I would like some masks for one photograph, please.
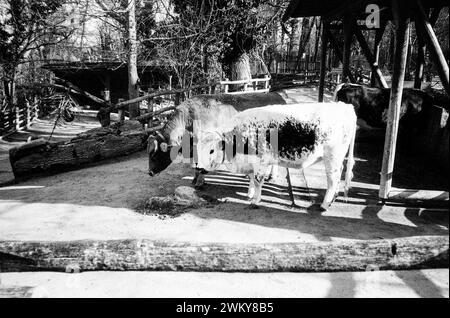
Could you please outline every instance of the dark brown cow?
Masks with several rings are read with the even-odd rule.
[[[335,101],[341,101],[345,103],[353,104],[358,118],[358,122],[360,126],[366,124],[372,127],[385,127],[387,120],[387,111],[389,107],[390,95],[390,89],[380,88],[374,88],[361,85],[344,83],[340,85],[336,88],[334,97]],[[417,89],[409,88],[403,90],[400,116],[403,125],[417,125],[426,115],[433,104],[433,98],[425,92]]]

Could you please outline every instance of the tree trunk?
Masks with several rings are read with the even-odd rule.
[[[243,53],[239,56],[232,62],[230,66],[231,72],[231,81],[242,80],[249,80],[252,78],[251,75],[250,62],[249,57],[247,53]],[[237,90],[243,86],[244,85],[241,84],[237,85],[233,85],[233,90]]]
[[[449,267],[449,245],[448,236],[421,236],[374,240],[348,240],[323,242],[277,243],[247,243],[173,242],[129,239],[125,240],[95,241],[91,240],[52,242],[0,241],[0,267],[2,272],[21,271],[53,271],[72,272],[102,270],[145,270],[190,271],[251,272],[318,272],[386,270],[415,269]]]
[[[302,57],[310,38],[311,32],[313,25],[315,22],[315,17],[313,17],[311,21],[311,23],[309,18],[304,18],[303,21],[301,30],[301,34],[299,44],[299,50],[296,63],[296,69],[297,71],[301,71],[299,68]],[[305,64],[306,68],[307,64]]]
[[[12,66],[5,69],[6,79],[4,82],[7,105],[8,109],[13,110],[14,110],[17,103],[16,84],[16,66]]]
[[[128,65],[128,91],[129,99],[139,97],[139,79],[137,69],[137,51],[136,28],[135,5],[135,0],[131,0],[129,5],[128,12],[128,38],[129,42]],[[129,114],[130,120],[140,115],[139,107],[139,103],[129,105]]]
[[[315,63],[317,60],[318,51],[319,45],[319,41],[321,29],[322,21],[319,17],[319,21],[318,26],[316,22],[316,35],[315,40],[314,55],[313,62]]]
[[[37,174],[49,174],[56,173],[76,168],[86,164],[133,153],[141,150],[145,148],[147,135],[139,121],[127,121],[121,125],[117,123],[106,128],[96,128],[80,134],[73,138],[67,141],[55,142],[50,142],[40,139],[25,144],[21,146],[10,149],[9,155],[12,168],[15,177],[18,178],[28,177]]]

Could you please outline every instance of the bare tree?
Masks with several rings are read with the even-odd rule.
[[[68,38],[72,30],[65,23],[65,17],[59,17],[55,14],[59,8],[63,5],[64,1],[60,0],[4,0],[0,6],[0,64],[3,75],[3,86],[6,98],[7,106],[11,109],[15,107],[17,101],[16,90],[16,76],[19,65],[24,62],[27,56],[33,51],[49,45],[55,45]]]

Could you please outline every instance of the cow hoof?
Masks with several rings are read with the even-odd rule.
[[[195,184],[194,187],[196,190],[203,190],[204,188],[205,183],[201,184]]]
[[[201,188],[206,184],[205,179],[201,174],[194,178],[195,179],[195,183],[193,179],[193,181],[194,187],[197,188]]]
[[[249,208],[252,209],[259,209],[259,206],[258,205],[254,203],[250,203]]]

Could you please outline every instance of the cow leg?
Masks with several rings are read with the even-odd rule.
[[[203,169],[197,169],[196,167],[195,171],[194,180],[193,178],[192,184],[193,184],[195,188],[199,188],[205,185],[205,181],[204,174],[206,174],[206,171]]]
[[[268,176],[265,178],[265,182],[268,182],[272,180],[277,176],[278,172],[278,166],[276,165],[271,165],[270,167],[270,171]]]
[[[248,198],[252,199],[255,193],[255,178],[254,173],[251,173],[248,175],[249,179],[249,186],[247,196]]]
[[[264,175],[262,175],[256,174],[254,177],[254,193],[253,197],[251,201],[251,206],[253,207],[257,207],[257,206],[260,202],[261,201],[262,187],[264,183]]]
[[[296,206],[295,202],[295,198],[294,197],[292,185],[290,175],[289,168],[286,167],[286,178],[288,185],[288,193],[291,200],[291,204],[292,206]]]
[[[192,181],[192,183],[194,186],[197,182],[198,178],[200,174],[199,169],[195,169],[194,173],[194,177]]]
[[[324,163],[326,172],[327,180],[327,190],[323,201],[320,207],[324,210],[327,210],[334,201],[337,195],[339,190],[339,186],[343,165],[343,161],[345,156],[345,152],[344,147],[325,147],[324,152]]]

